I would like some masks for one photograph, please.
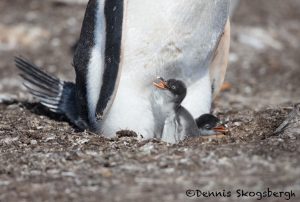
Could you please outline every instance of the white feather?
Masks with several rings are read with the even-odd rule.
[[[211,86],[210,79],[208,71],[207,73],[204,73],[202,78],[197,81],[189,86],[187,90],[187,95],[182,104],[192,115],[194,118],[198,118],[201,115],[206,113],[210,113],[212,98]]]

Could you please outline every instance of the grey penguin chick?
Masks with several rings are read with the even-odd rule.
[[[277,135],[284,137],[284,136],[289,137],[292,139],[296,139],[296,135],[300,135],[300,103],[297,104],[296,103],[293,109],[289,114],[282,124],[275,130],[274,134]]]
[[[204,114],[202,115],[196,119],[196,123],[198,128],[199,128],[201,136],[202,135],[212,135],[225,134],[229,132],[229,131],[226,125],[222,123],[220,119],[215,116],[211,114]]]
[[[185,85],[182,81],[174,79],[170,79],[166,81],[162,78],[158,78],[159,82],[154,82],[153,84],[156,88],[153,93],[152,109],[154,117],[155,122],[154,127],[155,137],[160,138],[164,141],[170,143],[176,143],[183,140],[189,136],[197,136],[199,131],[195,121],[191,114],[184,108],[181,104],[187,93],[187,89]]]
[[[181,104],[185,97],[187,93],[187,89],[185,85],[182,81],[174,79],[170,79],[166,81],[163,78],[159,77],[157,82],[153,83],[155,87],[152,98],[152,110],[154,117],[155,122],[154,127],[154,137],[160,138],[164,141],[171,143],[176,143],[183,140],[187,137],[196,136],[203,136],[214,135],[228,132],[228,131],[218,118],[211,114],[204,114],[195,120],[191,114]]]

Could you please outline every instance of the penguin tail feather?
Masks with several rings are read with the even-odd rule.
[[[42,71],[37,66],[26,60],[20,57],[15,57],[15,63],[18,69],[21,71],[20,75],[25,81],[23,84],[27,89],[40,103],[46,107],[51,111],[58,114],[64,114],[72,121],[77,120],[78,114],[76,105],[75,92],[75,84],[70,82],[61,81],[61,80]]]

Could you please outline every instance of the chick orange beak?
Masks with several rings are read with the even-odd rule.
[[[223,126],[224,125],[220,125],[218,126],[213,128],[214,131],[220,133],[227,133],[228,131],[227,127]]]
[[[158,88],[161,89],[167,89],[168,87],[167,83],[166,82],[166,81],[161,80],[161,81],[157,83],[158,82],[153,82],[153,85]]]

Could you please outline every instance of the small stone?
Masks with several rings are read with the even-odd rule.
[[[241,126],[242,123],[240,122],[234,122],[233,125],[236,126]]]
[[[107,168],[103,168],[99,170],[100,175],[107,178],[112,177],[113,174],[111,170]]]

